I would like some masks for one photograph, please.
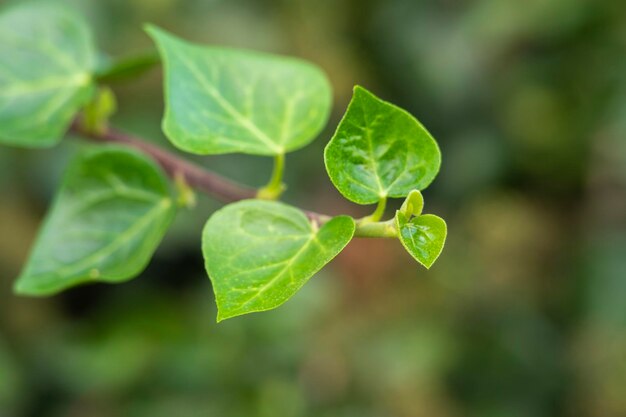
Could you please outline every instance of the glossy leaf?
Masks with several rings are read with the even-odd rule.
[[[447,227],[445,221],[439,217],[431,214],[421,215],[410,219],[398,210],[395,218],[398,231],[398,237],[407,251],[421,264],[427,268],[431,267],[439,256],[443,249],[445,242],[447,231]]]
[[[183,150],[199,154],[217,154],[237,152],[262,155],[276,155],[297,149],[311,142],[326,124],[331,104],[331,90],[325,75],[316,67],[304,61],[255,52],[232,49],[194,45],[177,38],[158,28],[150,26],[146,29],[158,45],[165,67],[165,84],[166,106],[163,129],[173,144]]]
[[[394,105],[381,100],[363,88],[357,86],[350,104],[333,137],[325,149],[325,164],[331,180],[337,188],[347,199],[360,204],[373,204],[386,197],[404,197],[412,190],[425,188],[432,182],[439,170],[441,159],[440,151],[435,141],[423,126],[410,114]]]
[[[93,90],[91,75],[96,61],[91,32],[80,17],[54,3],[31,3],[7,9],[0,16],[0,142],[29,147],[45,147],[57,143],[64,134],[75,114],[89,99]]]
[[[405,217],[409,218],[412,216],[419,216],[422,212],[424,205],[424,199],[420,191],[416,190],[412,190],[409,194],[401,206],[400,211]]]
[[[172,220],[175,210],[167,179],[153,162],[135,151],[114,147],[104,147],[80,154],[70,167],[51,209],[46,218],[28,262],[15,287],[16,292],[28,295],[49,295],[80,283],[101,281],[106,282],[120,282],[132,278],[144,269]]]
[[[212,281],[218,307],[218,321],[243,314],[273,309],[289,299],[318,271],[341,251],[353,237],[355,226],[353,218],[345,216],[335,217],[319,228],[312,224],[300,210],[278,202],[255,200],[246,200],[226,206],[212,215],[207,223],[203,235],[203,249],[207,271]]]

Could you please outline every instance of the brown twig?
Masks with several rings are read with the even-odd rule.
[[[214,197],[224,202],[229,203],[241,200],[255,198],[257,193],[255,189],[233,182],[221,176],[192,163],[158,146],[139,138],[110,127],[105,128],[102,132],[96,133],[83,128],[79,120],[75,120],[71,126],[70,131],[82,137],[98,142],[123,144],[139,150],[156,161],[172,179],[182,177],[189,186],[196,190]],[[319,213],[303,210],[309,219],[319,224],[325,223],[330,217]]]
[[[161,166],[172,179],[183,178],[187,184],[194,189],[216,198],[226,203],[234,202],[257,197],[257,189],[238,184],[217,174],[209,171],[182,158],[158,146],[132,135],[110,127],[106,127],[100,132],[95,132],[84,128],[77,118],[70,127],[70,131],[82,137],[96,142],[120,144],[134,148],[150,157]],[[330,220],[330,216],[307,210],[302,210],[309,219],[319,226]],[[357,220],[357,228],[354,237],[388,237],[390,236],[368,233],[366,229],[372,225],[368,224],[362,225]]]
[[[256,197],[256,190],[233,182],[173,154],[160,147],[133,136],[109,127],[101,133],[90,132],[82,128],[80,122],[76,121],[71,126],[71,131],[85,138],[99,142],[117,143],[132,147],[139,150],[156,161],[171,178],[182,177],[188,185],[196,190],[210,195],[222,201],[227,203]]]

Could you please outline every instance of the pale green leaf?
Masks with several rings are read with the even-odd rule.
[[[354,96],[335,134],[325,149],[325,164],[331,180],[337,188],[347,199],[360,204],[373,204],[386,197],[405,197],[412,189],[422,190],[430,184],[438,172],[441,160],[440,151],[434,139],[416,119],[404,110],[394,105],[381,100],[363,88],[358,86],[354,89]]]
[[[246,200],[226,206],[212,215],[207,223],[203,235],[203,250],[207,270],[212,282],[218,308],[218,321],[243,314],[273,309],[289,299],[318,271],[341,251],[353,237],[355,226],[353,218],[345,216],[335,217],[319,228],[310,222],[300,210],[278,202],[255,200]]]
[[[401,212],[397,210],[395,219],[399,238],[406,250],[420,263],[427,268],[431,267],[442,252],[445,242],[447,231],[447,227],[445,221],[439,217],[431,214],[421,215],[410,219]]]
[[[326,124],[331,104],[331,90],[326,77],[318,68],[304,61],[256,52],[233,49],[193,45],[153,26],[146,29],[158,46],[165,66],[165,87],[166,107],[163,126],[166,135],[174,145],[185,151],[200,154],[217,154],[237,152],[262,155],[276,155],[297,149],[311,142]]]
[[[31,147],[51,146],[60,140],[76,113],[89,99],[93,91],[92,76],[96,61],[91,32],[84,21],[72,12],[55,3],[27,3],[9,9],[0,14],[0,143]]]
[[[131,149],[112,147],[103,147],[82,152],[71,165],[65,177],[51,209],[46,218],[24,270],[16,283],[15,292],[28,295],[49,295],[80,283],[103,281],[108,282],[121,282],[136,276],[144,269],[172,220],[175,209],[168,182],[161,171],[150,159]]]
[[[409,194],[403,203],[400,209],[401,213],[408,218],[412,216],[418,216],[421,214],[424,207],[424,199],[420,191],[416,190],[412,190]]]

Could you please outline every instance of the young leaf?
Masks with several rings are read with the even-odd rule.
[[[255,200],[246,200],[226,206],[212,215],[207,223],[203,235],[203,250],[207,270],[212,282],[218,307],[218,321],[244,314],[272,309],[282,304],[292,296],[318,271],[338,254],[352,239],[355,228],[354,220],[347,216],[340,216],[332,219],[319,228],[310,222],[300,210],[278,202]]]
[[[325,163],[330,179],[343,196],[357,204],[373,204],[386,197],[405,197],[412,189],[422,190],[430,184],[438,172],[441,160],[440,151],[435,141],[422,125],[410,114],[394,105],[381,100],[363,88],[356,85],[352,100],[335,134],[325,149]]]
[[[401,207],[400,211],[405,217],[409,218],[412,216],[418,216],[421,214],[424,207],[424,200],[422,195],[420,191],[416,190],[412,190],[408,195]]]
[[[396,215],[396,224],[398,231],[398,236],[402,244],[405,248],[417,261],[428,269],[432,266],[442,251],[444,246],[447,232],[447,227],[445,221],[437,216],[429,214],[417,216],[410,219],[401,212],[397,210]]]
[[[84,152],[79,155],[69,168],[51,210],[48,214],[23,273],[16,282],[15,291],[21,294],[37,296],[52,294],[80,283],[100,281],[109,282],[120,282],[130,279],[142,271],[156,248],[173,218],[175,208],[167,180],[155,164],[140,153],[124,148],[105,147]]]
[[[217,154],[237,152],[261,155],[277,155],[300,148],[312,141],[326,123],[331,105],[331,90],[325,75],[317,67],[300,60],[241,50],[193,45],[153,26],[148,26],[147,31],[158,45],[165,67],[165,85],[166,107],[163,125],[164,131],[173,144],[183,150],[198,154]]]
[[[80,17],[56,4],[50,3],[30,3],[5,10],[0,16],[0,143],[32,147],[51,146],[60,140],[77,111],[89,100],[93,90],[91,74],[95,66],[95,53],[90,30]]]

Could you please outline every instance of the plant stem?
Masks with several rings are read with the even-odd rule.
[[[132,79],[139,76],[148,71],[160,63],[161,61],[159,54],[156,50],[150,50],[134,56],[118,59],[103,70],[97,72],[95,76],[98,83],[110,83]]]
[[[258,197],[255,189],[238,184],[207,170],[184,159],[158,146],[108,126],[98,132],[91,132],[83,128],[79,120],[75,120],[70,127],[70,131],[82,137],[96,142],[121,144],[139,150],[157,162],[171,178],[183,181],[189,186],[196,190],[212,196],[226,203]],[[383,214],[386,202],[381,201],[373,215],[357,221],[355,237],[397,237],[397,232],[393,220],[385,222],[378,222],[372,219]],[[268,186],[282,183],[282,172],[284,168],[284,154],[280,162],[277,157],[274,173]],[[320,226],[328,221],[333,217],[303,209],[306,216]]]
[[[366,217],[362,219],[362,222],[377,222],[381,219],[384,214],[386,208],[386,204],[387,200],[385,196],[379,200],[379,201],[375,210],[371,215]]]
[[[396,238],[398,235],[394,219],[385,222],[357,221],[357,223],[354,237],[361,237],[370,238],[374,237],[379,238],[381,237],[386,238]]]
[[[257,197],[261,199],[274,200],[278,199],[286,188],[282,181],[284,172],[285,162],[285,155],[282,153],[275,156],[273,170],[271,178],[267,185],[258,190]]]
[[[257,192],[253,188],[245,187],[204,169],[171,153],[160,147],[107,126],[100,132],[90,132],[83,128],[79,122],[75,121],[71,127],[71,131],[91,140],[99,142],[106,142],[122,144],[139,150],[150,157],[158,163],[171,178],[182,177],[187,184],[197,190],[213,196],[222,201],[228,203],[245,199],[255,198]]]

